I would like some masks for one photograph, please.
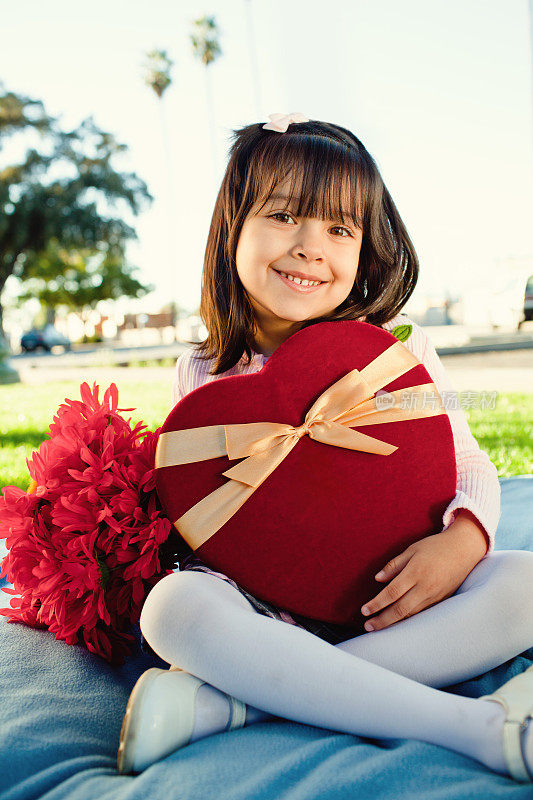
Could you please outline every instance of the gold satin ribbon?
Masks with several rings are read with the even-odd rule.
[[[197,549],[227,522],[283,460],[305,434],[322,443],[380,455],[391,455],[397,447],[350,428],[435,416],[446,413],[439,392],[431,382],[388,393],[394,400],[394,407],[383,409],[376,408],[375,392],[421,363],[399,340],[360,371],[355,368],[326,389],[307,412],[304,423],[296,428],[288,424],[269,422],[206,426],[160,434],[155,455],[155,468],[160,468],[198,462],[226,455],[230,460],[245,459],[223,473],[230,480],[201,500],[173,523],[192,549]],[[438,400],[434,409],[416,408],[396,408],[402,394],[407,399],[420,391],[433,392]]]

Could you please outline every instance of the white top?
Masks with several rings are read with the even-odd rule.
[[[457,470],[456,495],[443,514],[443,530],[449,527],[454,520],[459,509],[468,509],[476,518],[484,530],[488,544],[487,553],[494,549],[494,539],[500,516],[500,504],[501,492],[496,468],[485,451],[481,450],[470,430],[465,414],[461,408],[448,375],[432,343],[422,328],[402,312],[380,327],[390,331],[398,325],[411,324],[414,330],[404,344],[424,366],[442,397],[450,420],[454,441]],[[234,367],[219,375],[208,375],[213,362],[196,358],[192,347],[178,357],[176,365],[176,375],[172,388],[172,407],[184,396],[205,383],[232,375],[246,374],[260,371],[268,357],[253,351],[251,363],[247,366],[245,354]]]

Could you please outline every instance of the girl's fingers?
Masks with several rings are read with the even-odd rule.
[[[407,549],[407,550],[390,560],[374,577],[378,580],[390,580],[404,568],[413,555],[412,547]]]
[[[392,605],[387,607],[384,611],[371,619],[364,626],[366,630],[370,630],[366,625],[371,625],[373,630],[379,630],[387,627],[397,622],[414,615],[426,607],[421,603],[415,586]]]
[[[409,592],[416,583],[415,579],[406,574],[404,569],[400,574],[385,587],[380,593],[361,608],[361,612],[365,617],[375,613],[388,606],[399,601],[405,594]]]

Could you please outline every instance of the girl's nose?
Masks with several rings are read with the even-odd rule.
[[[308,224],[303,223],[299,228],[297,237],[295,242],[291,249],[291,255],[301,260],[318,261],[323,260],[324,256],[324,250],[322,238],[319,230]]]

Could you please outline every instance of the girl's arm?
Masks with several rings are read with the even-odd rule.
[[[200,386],[226,375],[237,374],[243,370],[234,368],[222,374],[216,375],[208,374],[213,361],[195,358],[194,348],[187,348],[178,358],[176,364],[176,370],[172,388],[172,408],[185,396]]]
[[[501,491],[496,468],[485,451],[481,450],[478,443],[470,431],[467,420],[448,375],[431,341],[427,337],[423,363],[444,400],[450,420],[454,437],[457,469],[457,479],[456,496],[445,511],[443,518],[444,527],[448,528],[460,514],[462,520],[470,521],[474,518],[481,528],[487,543],[487,553],[494,550],[494,539],[500,516],[500,507]]]
[[[401,324],[413,324],[412,334],[404,343],[425,367],[441,396],[451,424],[454,440],[457,468],[456,496],[445,510],[443,517],[444,530],[434,535],[424,537],[390,560],[375,577],[377,581],[390,583],[360,609],[363,615],[377,614],[364,626],[368,630],[379,630],[452,596],[481,559],[494,548],[494,536],[500,516],[500,487],[495,467],[472,435],[449,378],[432,344],[420,326],[402,314],[382,327],[389,330]]]
[[[192,390],[190,386],[191,381],[190,376],[190,351],[185,351],[177,359],[171,396],[172,408],[187,394]]]
[[[482,533],[486,543],[486,553],[493,551],[495,534],[500,517],[500,502],[501,492],[496,468],[487,454],[481,449],[469,428],[468,423],[450,379],[432,343],[422,328],[407,317],[403,315],[392,320],[383,327],[390,330],[399,324],[411,324],[414,328],[412,334],[404,343],[424,365],[442,398],[450,420],[454,439],[457,470],[456,496],[446,509],[443,518],[443,526],[445,530],[452,526],[455,531],[460,527],[476,536]]]

